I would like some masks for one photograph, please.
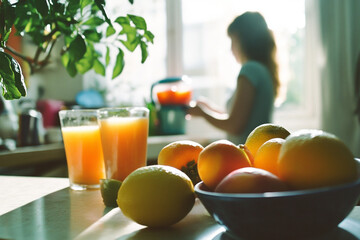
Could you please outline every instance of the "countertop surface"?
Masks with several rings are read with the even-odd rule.
[[[55,161],[62,161],[66,160],[64,146],[62,142],[57,142],[59,143],[46,144],[34,146],[21,147],[11,151],[9,150],[4,151],[0,151],[0,167],[4,167],[21,166],[25,165],[43,163]],[[161,149],[168,144],[175,141],[182,140],[191,140],[199,143],[205,146],[210,143],[216,140],[222,139],[226,137],[224,134],[218,133],[204,133],[200,135],[174,135],[152,136],[148,136],[148,144],[147,155],[148,159],[156,159]]]
[[[118,208],[108,208],[104,206],[99,190],[83,191],[73,191],[68,188],[69,183],[67,178],[19,177],[0,176],[0,239],[14,239],[18,240],[25,239],[119,239],[184,239],[194,240],[198,239],[205,240],[230,240],[235,239],[227,233],[224,228],[215,222],[210,216],[199,200],[197,199],[192,211],[180,222],[168,228],[160,229],[151,229],[137,224],[124,216]],[[355,240],[360,239],[360,206],[357,206],[343,222],[332,232],[318,239],[330,240],[334,239],[343,240]]]

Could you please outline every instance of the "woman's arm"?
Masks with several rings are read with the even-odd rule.
[[[203,106],[205,108],[209,109],[211,111],[221,114],[225,113],[223,109],[222,109],[218,106],[212,102],[210,102],[207,98],[201,97],[200,97],[196,100],[196,104],[199,105]]]
[[[194,107],[189,109],[188,113],[195,116],[201,116],[205,118],[209,123],[218,128],[232,134],[236,135],[241,133],[244,129],[246,125],[250,115],[255,95],[255,88],[245,76],[239,76],[236,90],[234,98],[234,103],[232,108],[228,114],[214,111],[205,104],[199,103]]]

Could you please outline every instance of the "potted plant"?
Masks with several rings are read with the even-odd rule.
[[[141,52],[141,63],[145,62],[148,56],[148,44],[153,42],[154,35],[147,28],[146,21],[142,17],[129,14],[125,16],[119,16],[112,20],[107,16],[105,9],[105,0],[73,0],[69,1],[47,0],[20,0],[16,1],[6,0],[0,0],[0,84],[2,88],[2,94],[5,99],[17,99],[26,95],[26,88],[21,67],[14,55],[30,66],[30,74],[40,70],[51,61],[51,54],[55,44],[61,40],[65,43],[60,53],[62,63],[71,77],[77,74],[83,74],[92,69],[97,73],[104,76],[112,55],[113,48],[117,49],[115,64],[112,70],[112,78],[119,76],[124,68],[124,48],[132,52],[140,46]],[[26,56],[7,45],[11,31],[18,35],[23,36],[27,35],[35,45],[37,49],[34,56]],[[105,53],[98,52],[99,45],[103,45],[107,49]],[[133,5],[133,0],[128,1]]]

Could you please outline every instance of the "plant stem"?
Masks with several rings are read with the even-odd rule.
[[[38,70],[39,69],[40,69],[46,66],[50,61],[49,61],[53,48],[55,45],[57,39],[53,39],[50,43],[50,48],[48,48],[48,50],[44,59],[44,60],[37,62],[37,66],[39,66]]]

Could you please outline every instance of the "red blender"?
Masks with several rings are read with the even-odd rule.
[[[181,77],[176,77],[166,78],[156,82],[152,84],[151,89],[151,100],[153,104],[156,108],[157,118],[158,119],[157,132],[160,135],[170,135],[185,134],[186,124],[186,118],[185,120],[187,106],[188,107],[192,97],[192,90],[189,77],[183,76]],[[153,96],[157,96],[155,100]]]

